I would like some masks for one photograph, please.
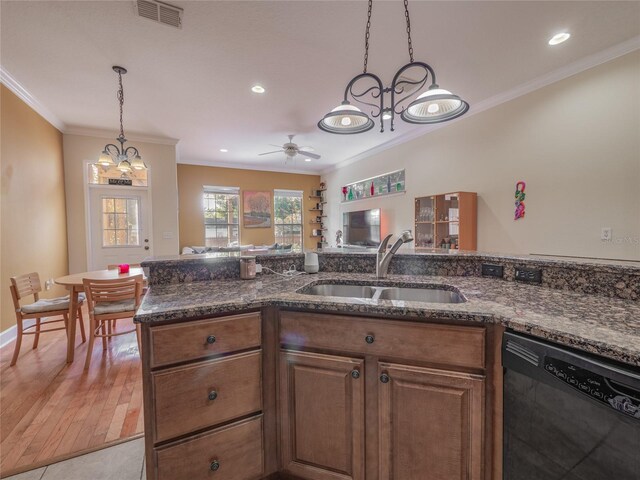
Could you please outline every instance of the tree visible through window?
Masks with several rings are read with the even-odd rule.
[[[230,245],[239,243],[239,189],[234,187],[205,187],[203,195],[205,234],[205,245],[215,247],[225,247]]]
[[[102,224],[103,242],[103,247],[139,246],[139,197],[102,197],[102,214],[103,220]]]
[[[298,251],[302,251],[303,245],[302,195],[303,191],[281,190],[274,190],[274,213],[275,241],[280,244],[285,245],[291,244],[293,249]]]

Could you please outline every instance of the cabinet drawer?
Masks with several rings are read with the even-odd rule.
[[[441,365],[475,368],[484,368],[485,358],[485,329],[481,327],[472,327],[370,319],[355,317],[295,312],[281,312],[280,327],[280,342],[286,346],[304,347],[401,359],[420,361]]]
[[[253,480],[262,477],[264,468],[262,415],[230,425],[188,439],[172,445],[154,450],[157,471],[156,480],[163,480],[220,479],[231,480]]]
[[[152,386],[155,403],[154,419],[155,427],[154,438],[156,443],[165,440],[242,416],[260,411],[262,402],[261,375],[261,351],[256,351],[164,370],[152,373]]]
[[[151,368],[201,358],[212,355],[232,352],[262,345],[261,344],[261,328],[260,313],[251,313],[163,326],[154,327],[150,329],[151,341]]]

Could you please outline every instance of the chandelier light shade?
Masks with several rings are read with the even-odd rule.
[[[130,146],[125,148],[124,144],[128,141],[124,135],[123,120],[124,90],[121,76],[128,72],[125,68],[118,66],[113,66],[112,69],[118,74],[119,88],[117,92],[117,96],[119,104],[120,122],[120,133],[116,140],[120,143],[120,147],[114,144],[106,144],[96,164],[106,167],[117,165],[117,169],[124,175],[131,173],[133,169],[138,170],[146,170],[147,166],[143,161],[136,147]]]
[[[368,115],[364,113],[358,108],[352,105],[348,101],[344,101],[340,105],[324,116],[322,120],[318,123],[319,128],[330,133],[348,134],[361,133],[369,130],[374,127],[374,123]]]
[[[436,82],[436,76],[432,67],[426,63],[414,60],[408,0],[404,1],[409,61],[396,72],[389,87],[384,86],[379,76],[367,71],[371,19],[373,0],[369,0],[365,38],[364,68],[362,73],[354,77],[346,86],[342,103],[323,117],[317,126],[323,131],[336,134],[352,134],[366,132],[374,127],[374,118],[380,118],[380,132],[384,132],[384,121],[390,121],[390,130],[394,131],[395,116],[399,115],[404,122],[415,124],[431,124],[445,122],[461,116],[469,110],[469,104],[458,96],[440,87]],[[349,99],[371,108],[370,115],[350,103]],[[412,80],[413,76],[402,76],[407,70],[420,71],[419,80]],[[414,94],[422,90],[430,80],[428,88],[410,102]],[[388,95],[390,99],[389,104],[385,107],[385,99]]]
[[[408,123],[421,124],[426,124],[439,123],[459,117],[468,111],[469,107],[468,103],[446,90],[439,88],[438,84],[432,84],[427,91],[421,94],[402,111],[401,118]]]
[[[147,169],[147,167],[140,156],[141,155],[136,155],[130,165],[134,170],[143,170]]]
[[[107,151],[108,150],[104,150],[101,154],[97,163],[102,166],[108,167],[111,166],[115,165],[115,164],[111,156]]]

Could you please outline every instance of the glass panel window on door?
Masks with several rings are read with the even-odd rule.
[[[103,247],[134,246],[140,246],[139,203],[138,197],[102,197],[103,237]]]

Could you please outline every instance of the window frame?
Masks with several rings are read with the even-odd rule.
[[[204,237],[204,247],[229,247],[233,241],[237,241],[239,246],[241,243],[240,213],[240,187],[210,186],[204,185],[202,193],[202,198]],[[212,219],[207,218],[207,212],[215,212],[215,204],[220,201],[216,198],[218,195],[235,196],[236,200],[236,209],[235,216],[236,222],[229,222],[229,215],[234,212],[227,204],[226,212],[227,222],[219,223]],[[227,229],[227,245],[209,245],[207,240],[211,239],[215,241],[215,239],[225,237],[207,237],[207,231],[208,227],[214,227],[215,231]],[[232,233],[234,226],[237,232],[237,240],[234,240]],[[210,208],[210,201],[213,201],[214,209]],[[213,196],[213,198],[207,198],[207,194]],[[209,222],[206,220],[213,220]]]
[[[304,235],[305,231],[304,224],[304,190],[278,189],[274,189],[273,193],[274,197],[274,213],[273,217],[274,221],[274,241],[277,243],[287,244],[286,240],[280,243],[277,232],[279,226],[284,229],[288,227],[300,226],[300,240],[299,249],[297,248],[293,240],[291,242],[293,251],[304,251]],[[300,199],[300,223],[281,223],[277,213],[277,197],[291,197]],[[291,227],[289,235],[292,239],[297,236],[293,231]],[[288,235],[283,233],[282,239],[286,239]]]

